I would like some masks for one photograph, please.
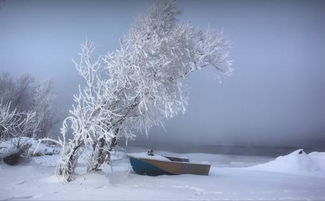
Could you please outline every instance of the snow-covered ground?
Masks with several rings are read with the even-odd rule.
[[[103,171],[85,175],[85,160],[77,168],[78,175],[74,181],[64,184],[60,183],[54,174],[56,162],[58,155],[34,157],[28,162],[18,166],[9,166],[0,162],[0,200],[30,199],[49,200],[57,199],[98,200],[274,200],[278,199],[283,200],[325,200],[325,190],[324,164],[325,158],[324,153],[299,154],[297,150],[292,154],[274,159],[263,157],[205,154],[201,153],[181,154],[194,161],[211,163],[212,165],[209,176],[187,175],[165,176],[147,176],[137,175],[130,171],[130,166],[125,154],[120,153],[114,157],[113,168],[105,167]],[[306,174],[309,170],[313,174]]]
[[[61,151],[60,150],[58,146],[51,146],[44,143],[46,142],[41,143],[37,140],[31,138],[25,137],[16,137],[18,138],[13,138],[9,140],[5,141],[0,141],[0,159],[8,155],[18,151],[17,146],[18,144],[23,145],[29,144],[31,146],[28,150],[28,154],[31,155],[50,155],[57,154]]]

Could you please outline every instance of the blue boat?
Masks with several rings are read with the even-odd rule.
[[[211,164],[193,163],[189,162],[189,159],[185,158],[181,158],[172,156],[163,156],[155,154],[156,155],[147,155],[145,152],[140,154],[129,154],[130,162],[133,170],[136,174],[145,175],[155,176],[162,175],[172,175],[187,174],[208,175],[210,168]]]

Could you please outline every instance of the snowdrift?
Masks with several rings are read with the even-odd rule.
[[[34,156],[49,155],[58,154],[60,151],[60,147],[52,145],[49,145],[45,143],[39,143],[39,141],[31,138],[25,137],[22,137],[18,138],[13,138],[6,141],[4,141],[0,142],[0,158],[7,156],[13,153],[18,151],[17,146],[17,144],[22,144],[22,145],[26,144],[30,144],[31,146],[29,149],[28,154]]]
[[[299,149],[287,155],[277,157],[276,159],[269,162],[251,167],[248,169],[263,171],[279,172],[284,173],[295,174],[299,175],[312,176],[325,177],[325,152],[314,152],[307,154],[302,150],[304,149]]]

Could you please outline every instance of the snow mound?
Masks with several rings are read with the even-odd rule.
[[[18,145],[23,145],[28,144],[32,146],[28,149],[28,154],[34,156],[48,155],[59,154],[60,150],[60,147],[52,145],[49,145],[45,143],[39,143],[39,141],[35,139],[26,137],[16,137],[18,138],[14,138],[4,141],[0,142],[0,157],[4,157],[8,155],[18,151]]]
[[[248,168],[254,170],[266,171],[286,173],[301,175],[308,176],[312,176],[325,177],[325,152],[314,152],[307,154],[302,150],[304,149],[299,149],[289,154],[284,156],[280,156],[273,160],[269,162],[251,167]]]

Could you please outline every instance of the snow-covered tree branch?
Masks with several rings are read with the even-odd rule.
[[[12,109],[11,107],[11,103],[3,104],[1,99],[0,104],[0,138],[1,140],[5,140],[10,138],[26,136],[26,134],[32,132],[35,128],[34,124],[35,120],[35,113],[33,112],[20,112],[16,110],[18,109]]]
[[[210,30],[202,31],[189,24],[177,22],[177,17],[180,13],[174,1],[156,1],[148,10],[147,15],[138,18],[126,36],[122,38],[119,48],[114,52],[93,59],[92,55],[94,48],[91,42],[87,41],[82,45],[79,63],[75,62],[76,68],[85,81],[85,86],[79,88],[79,93],[74,96],[74,104],[70,113],[63,123],[62,131],[63,137],[71,129],[73,138],[63,152],[58,168],[59,175],[63,175],[66,180],[70,180],[80,153],[85,146],[92,147],[93,152],[90,159],[88,171],[97,170],[105,161],[109,161],[110,155],[117,143],[118,139],[122,137],[129,138],[135,137],[136,133],[143,132],[147,134],[151,126],[162,125],[165,119],[171,118],[181,112],[185,112],[188,98],[184,85],[184,81],[190,73],[208,66],[213,67],[222,75],[231,73],[231,62],[229,58],[229,45],[225,40],[222,33]]]
[[[34,79],[29,75],[24,75],[17,79],[13,79],[8,73],[2,73],[0,76],[0,96],[2,107],[8,106],[8,112],[19,113],[27,113],[27,111],[34,113],[33,120],[33,129],[30,129],[24,133],[20,133],[20,137],[21,136],[29,137],[38,139],[41,138],[48,137],[51,129],[57,121],[54,114],[53,107],[54,100],[52,84],[50,81],[38,84],[34,84]],[[28,115],[23,115],[24,117],[28,117]],[[23,118],[21,114],[21,118]]]

